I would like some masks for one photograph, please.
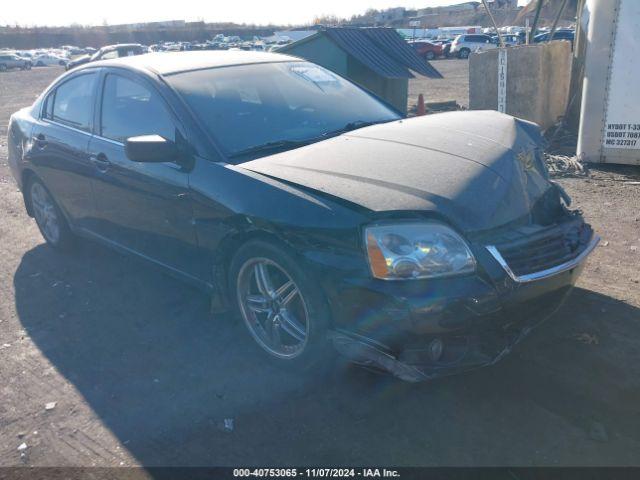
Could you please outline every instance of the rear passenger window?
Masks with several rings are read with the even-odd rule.
[[[45,109],[45,118],[86,131],[90,131],[93,112],[95,83],[97,78],[96,73],[88,73],[73,78],[65,82],[59,86],[48,96]]]
[[[136,136],[156,134],[175,142],[175,127],[170,115],[166,109],[164,100],[155,91],[140,83],[118,75],[111,74],[106,77],[103,94],[101,114],[101,136],[124,143],[127,138]]]
[[[49,119],[53,119],[53,107],[55,96],[55,91],[54,91],[47,97],[45,105],[45,110],[43,116],[43,117]]]

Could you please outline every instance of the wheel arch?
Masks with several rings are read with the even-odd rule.
[[[41,183],[49,193],[54,203],[60,211],[68,227],[73,231],[73,223],[67,212],[56,199],[47,186],[43,179],[39,177],[35,171],[30,168],[26,168],[22,171],[21,178],[21,192],[22,190],[26,211],[30,217],[34,217],[33,207],[32,207],[29,189],[31,183],[35,178]]]
[[[231,309],[231,287],[229,284],[229,270],[233,259],[240,248],[250,241],[259,240],[270,243],[287,250],[295,252],[295,248],[288,242],[279,235],[272,231],[264,229],[252,229],[232,233],[223,239],[216,250],[216,254],[213,260],[213,270],[212,275],[214,283],[214,291],[212,301],[212,310],[215,312],[224,312]]]
[[[34,178],[38,178],[34,171],[29,168],[25,168],[22,172],[21,177],[21,189],[23,194],[23,198],[25,206],[27,213],[30,217],[34,217],[33,209],[30,196],[29,189],[30,184]]]

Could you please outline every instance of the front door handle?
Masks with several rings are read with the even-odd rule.
[[[97,155],[92,155],[88,158],[100,172],[106,172],[112,163],[108,159],[104,153],[100,153]]]

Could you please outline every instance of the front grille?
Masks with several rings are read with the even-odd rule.
[[[590,226],[581,222],[571,222],[567,224],[548,228],[530,235],[503,243],[494,245],[513,273],[518,276],[528,275],[534,273],[541,272],[573,260],[580,255],[587,246],[592,237],[593,233]]]

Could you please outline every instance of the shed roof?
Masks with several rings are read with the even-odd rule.
[[[320,36],[324,35],[346,52],[379,75],[386,78],[414,78],[413,72],[432,78],[442,78],[441,74],[430,64],[419,56],[407,42],[392,28],[350,28],[336,27],[334,28],[327,28],[311,36],[278,49],[279,52],[288,52],[295,55],[295,47],[301,44],[312,41]]]

